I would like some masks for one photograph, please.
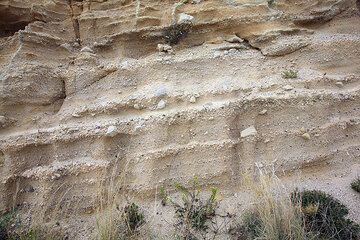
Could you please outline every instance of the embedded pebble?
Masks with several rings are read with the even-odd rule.
[[[302,138],[306,140],[310,140],[311,138],[310,134],[309,133],[305,133],[301,135]]]
[[[251,126],[247,128],[241,132],[241,137],[244,138],[249,136],[253,136],[257,134],[257,131],[254,126]]]
[[[157,109],[164,109],[166,106],[166,102],[164,100],[160,100],[157,105]]]
[[[258,113],[260,114],[258,115],[264,115],[268,112],[266,111],[268,110],[264,109]]]
[[[294,89],[294,87],[290,85],[285,85],[284,87],[283,85],[283,90],[288,91],[290,91]]]
[[[116,135],[117,133],[117,127],[115,126],[109,126],[106,133],[106,136],[112,137]]]

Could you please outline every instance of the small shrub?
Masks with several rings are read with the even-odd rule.
[[[39,239],[39,229],[31,228],[24,228],[23,226],[11,227],[9,226],[14,224],[15,222],[16,210],[13,210],[9,212],[0,217],[0,240],[35,240]],[[54,239],[56,238],[51,238]]]
[[[274,6],[275,2],[275,0],[267,0],[268,6],[270,7]]]
[[[357,192],[359,192],[360,194],[360,177],[358,177],[358,178],[354,180],[351,184],[351,188]]]
[[[144,219],[144,215],[140,210],[138,205],[134,203],[130,203],[132,204],[127,205],[124,209],[123,217],[126,225],[130,234],[134,233],[139,227],[145,223]]]
[[[169,197],[167,192],[164,187],[161,187],[160,190],[160,197],[162,206],[166,206],[167,202],[169,201]]]
[[[298,77],[298,71],[292,70],[287,70],[282,73],[282,77],[285,79],[294,79]]]
[[[187,23],[182,23],[184,24],[173,24],[170,26],[164,29],[163,33],[163,37],[166,44],[173,45],[175,45],[179,43],[180,41],[181,40],[186,37],[189,32],[191,28],[191,24]]]
[[[205,201],[201,196],[197,178],[195,176],[194,178],[192,187],[188,189],[181,184],[177,183],[175,187],[182,195],[180,204],[178,203],[168,196],[164,190],[160,192],[163,205],[168,203],[175,208],[175,212],[176,222],[175,226],[182,239],[191,240],[200,239],[213,239],[218,234],[225,230],[229,222],[227,221],[231,218],[230,214],[222,215],[218,214],[216,211],[218,207],[218,203],[217,199],[218,190],[212,187],[210,196]],[[223,220],[221,224],[217,224],[220,219]]]
[[[359,236],[359,226],[352,221],[344,217],[349,213],[348,208],[330,195],[323,192],[314,190],[310,191],[306,190],[301,192],[296,191],[292,193],[292,199],[293,203],[300,203],[304,217],[304,224],[307,231],[317,234],[320,239],[336,240],[355,239]]]
[[[192,229],[203,231],[208,228],[207,223],[210,220],[215,216],[215,210],[217,206],[216,196],[217,194],[217,189],[212,188],[212,193],[210,197],[206,201],[202,201],[200,197],[200,190],[199,190],[197,178],[194,178],[192,189],[188,189],[182,185],[178,183],[175,186],[177,190],[181,192],[182,196],[182,203],[179,204],[172,201],[173,205],[175,209],[175,214],[178,220],[178,225],[188,225],[187,227],[194,228]]]
[[[10,223],[13,219],[14,217],[15,211],[12,211],[5,214],[0,217],[0,239],[9,239],[9,236],[8,227]]]

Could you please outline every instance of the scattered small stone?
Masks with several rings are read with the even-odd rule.
[[[79,114],[75,113],[73,113],[72,116],[76,118],[77,118],[81,117]]]
[[[249,136],[253,136],[257,134],[257,131],[254,126],[251,126],[247,128],[241,132],[241,137],[244,138]]]
[[[231,36],[225,40],[228,42],[231,43],[240,43],[244,42],[244,40],[235,35],[233,36]]]
[[[94,53],[94,52],[90,47],[86,46],[84,47],[79,51],[81,52],[85,52]]]
[[[288,91],[290,91],[294,89],[294,87],[290,85],[285,85],[284,87],[283,85],[283,90]]]
[[[310,134],[308,133],[304,133],[301,137],[306,140],[310,140],[311,138]]]
[[[229,53],[232,54],[238,53],[237,52],[237,50],[233,48],[231,48],[230,50],[229,48]]]
[[[5,125],[6,121],[6,117],[5,116],[1,116],[0,114],[0,126],[3,125]]]
[[[178,24],[188,23],[192,23],[190,24],[194,23],[195,18],[192,16],[184,13],[180,13],[178,21]]]
[[[170,45],[166,44],[158,44],[157,47],[158,51],[161,52],[172,52],[172,47]]]
[[[117,134],[117,127],[115,126],[109,126],[106,133],[106,136],[113,137]]]
[[[264,143],[269,143],[270,142],[270,138],[269,140],[268,138],[264,140]]]
[[[265,109],[264,109],[258,113],[260,114],[258,115],[263,115],[267,114],[267,110]]]
[[[215,51],[214,54],[214,58],[220,58],[222,55],[222,53],[218,51]]]
[[[195,103],[196,101],[196,97],[195,96],[191,96],[189,101],[191,102],[189,103]]]
[[[344,86],[343,82],[339,81],[335,83],[336,86],[340,88]]]
[[[140,105],[138,104],[134,104],[134,108],[137,110],[140,110]]]
[[[301,133],[305,133],[306,131],[306,130],[303,126],[300,130]]]
[[[166,106],[166,102],[164,100],[160,100],[157,105],[157,109],[164,109]]]

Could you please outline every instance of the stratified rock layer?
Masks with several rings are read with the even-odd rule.
[[[218,185],[228,202],[241,202],[241,174],[250,171],[272,171],[295,183],[294,170],[301,170],[300,184],[309,188],[320,188],[334,194],[352,207],[352,213],[355,217],[359,212],[348,184],[359,171],[360,139],[360,19],[355,0],[278,0],[269,6],[267,1],[235,0],[228,1],[206,0],[179,4],[174,1],[147,0],[123,1],[0,0],[0,135],[1,209],[5,210],[17,205],[31,214],[31,220],[38,223],[61,222],[71,239],[86,239],[94,234],[94,222],[100,183],[112,176],[125,175],[124,190],[142,202],[151,202],[158,186],[171,186],[176,182],[188,183],[197,174],[202,185]],[[187,25],[186,34],[177,33],[180,42],[172,47],[158,44],[172,43],[168,26],[177,22],[180,14]],[[288,70],[298,71],[295,79],[283,78],[282,73]]]

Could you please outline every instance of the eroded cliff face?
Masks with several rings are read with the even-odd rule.
[[[95,235],[95,212],[100,183],[111,176],[125,176],[124,191],[140,202],[153,202],[156,189],[160,186],[172,186],[174,182],[188,183],[195,174],[204,186],[214,185],[219,187],[228,206],[247,201],[242,197],[241,174],[247,171],[275,171],[287,181],[311,188],[319,188],[335,194],[351,207],[353,216],[359,216],[354,196],[348,186],[352,178],[358,174],[360,149],[360,17],[355,0],[276,0],[273,5],[264,0],[205,0],[201,1],[119,0],[82,1],[78,0],[0,0],[0,167],[1,211],[16,206],[29,216],[28,221],[61,227],[71,239],[86,239]],[[189,30],[171,50],[159,52],[157,46],[169,40],[167,27],[191,16],[192,23]],[[286,80],[281,73],[290,69],[298,71],[298,78]]]

